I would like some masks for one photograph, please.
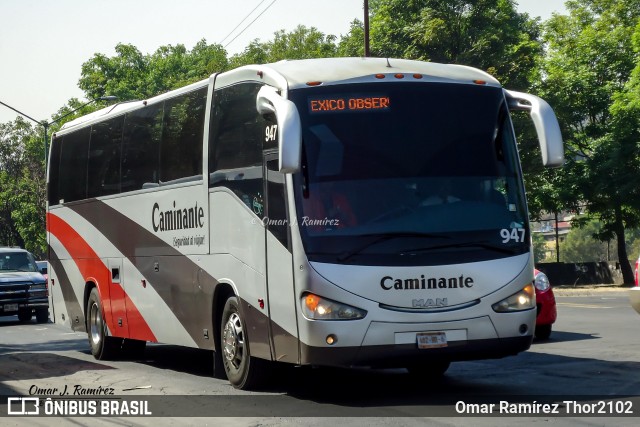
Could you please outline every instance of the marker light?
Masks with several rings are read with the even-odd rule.
[[[472,81],[476,84],[482,85],[485,85],[487,82],[483,80],[474,80]]]
[[[522,311],[531,309],[536,306],[535,291],[533,284],[528,284],[519,292],[497,303],[492,305],[493,310],[500,313],[509,312]]]
[[[399,74],[395,74],[394,77],[398,79],[402,79],[404,78],[404,74],[398,73]]]
[[[413,77],[416,79],[422,79],[423,77],[423,75],[421,74],[415,73],[417,74],[413,74]]]
[[[364,318],[368,312],[364,310],[321,297],[311,293],[307,293],[302,296],[301,306],[304,316],[311,320],[354,320]]]
[[[309,86],[318,86],[322,84],[322,82],[318,81],[312,81],[305,83]]]
[[[385,75],[383,74],[377,74],[374,76],[378,79],[384,79],[385,77]]]

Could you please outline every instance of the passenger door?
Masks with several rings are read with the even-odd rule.
[[[269,324],[274,352],[275,360],[285,362],[299,363],[298,332],[296,310],[297,301],[295,297],[293,277],[293,258],[291,252],[289,218],[287,210],[285,175],[279,172],[277,153],[272,152],[264,154],[265,198],[266,203],[264,221],[266,233],[266,255],[267,289],[269,312]]]

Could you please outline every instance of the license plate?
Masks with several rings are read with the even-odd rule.
[[[18,304],[5,304],[3,307],[4,311],[6,312],[17,311],[18,309]]]
[[[447,347],[447,343],[446,334],[443,332],[431,332],[427,333],[419,333],[416,335],[417,339],[417,344],[419,349],[427,349],[436,348]]]

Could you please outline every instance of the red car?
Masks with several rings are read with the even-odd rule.
[[[632,306],[636,311],[636,312],[640,313],[640,285],[639,276],[640,256],[635,264],[635,286],[629,290],[629,299]]]
[[[535,276],[534,283],[536,294],[537,314],[535,330],[535,337],[542,340],[545,340],[549,338],[552,330],[552,325],[556,320],[557,315],[555,297],[546,274],[536,269],[534,272]]]

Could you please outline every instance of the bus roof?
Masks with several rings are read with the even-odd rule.
[[[459,65],[390,58],[349,58],[325,58],[294,60],[287,60],[261,65],[250,65],[220,73],[216,78],[216,87],[219,83],[223,86],[245,80],[256,78],[256,72],[262,72],[272,78],[271,83],[282,88],[293,89],[306,86],[308,82],[319,82],[326,84],[345,82],[379,74],[420,74],[426,78],[451,82],[470,83],[474,81],[481,81],[493,86],[500,86],[499,82],[491,75],[476,68]],[[209,80],[203,80],[181,88],[158,95],[147,100],[128,101],[107,107],[65,123],[60,129],[62,133],[71,128],[121,114],[206,85]]]
[[[390,58],[325,58],[321,59],[286,60],[264,65],[283,76],[287,80],[289,88],[303,87],[308,82],[322,82],[326,84],[380,74],[400,73],[405,74],[420,74],[432,78],[452,81],[469,82],[480,80],[492,85],[499,85],[498,81],[491,75],[478,69],[466,66]]]

